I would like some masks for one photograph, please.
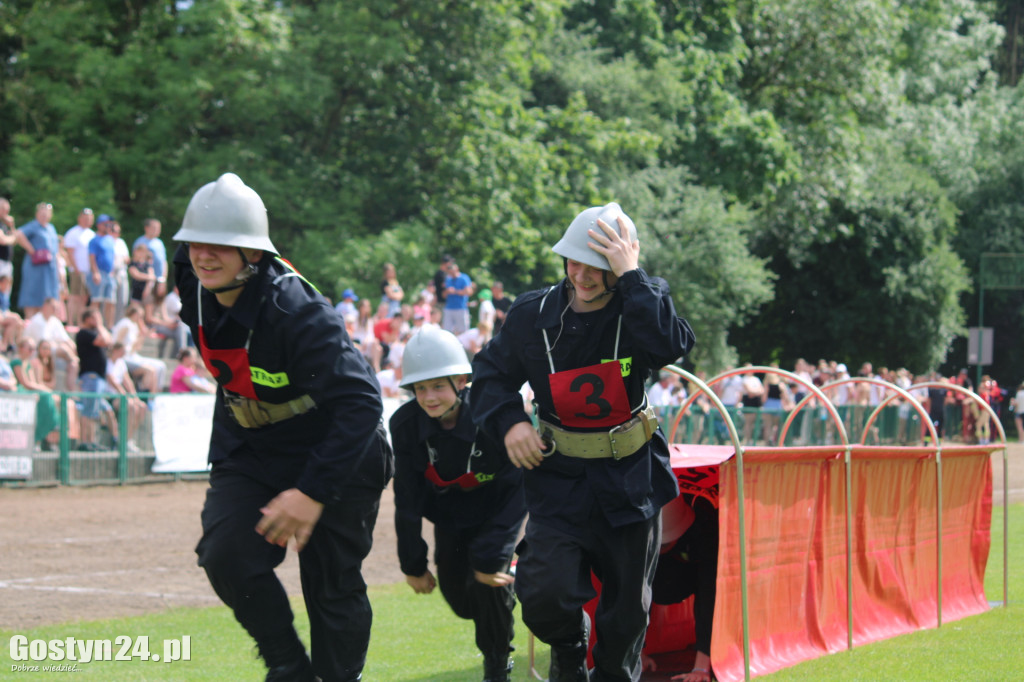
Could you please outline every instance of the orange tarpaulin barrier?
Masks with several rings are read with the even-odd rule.
[[[843,446],[811,448],[752,448],[744,450],[744,476],[750,656],[751,675],[761,675],[848,647],[846,482]],[[860,645],[939,624],[936,467],[934,448],[851,447],[853,644]],[[985,611],[988,607],[982,586],[990,541],[992,482],[989,454],[1000,446],[952,447],[942,450],[943,510],[942,623]],[[736,464],[731,447],[672,445],[672,464],[678,476],[693,466],[720,465],[720,548],[711,658],[717,678],[725,682],[744,679],[743,641]],[[651,654],[682,649],[694,642],[691,599],[680,605],[652,607],[645,652]]]

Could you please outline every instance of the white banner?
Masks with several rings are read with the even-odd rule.
[[[179,394],[159,394],[153,398],[152,413],[152,425],[155,460],[151,471],[158,473],[194,472],[208,470],[208,454],[216,396],[211,394]]]
[[[34,445],[34,435],[36,416],[36,405],[40,394],[15,392],[5,392],[0,397],[0,479],[31,479],[33,470],[32,461]]]

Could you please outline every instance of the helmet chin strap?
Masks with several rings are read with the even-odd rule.
[[[243,263],[243,267],[235,277],[232,283],[221,287],[208,289],[211,293],[218,294],[237,289],[243,287],[251,277],[255,275],[257,271],[257,266],[249,262],[246,256],[239,246],[238,251]]]
[[[448,416],[458,409],[462,402],[459,392],[454,383],[451,376],[448,376],[447,379],[456,396],[455,400],[451,407],[449,408],[437,418],[439,422],[443,422]]]
[[[604,287],[604,291],[591,299],[580,298],[585,303],[590,304],[595,302],[606,296],[611,296],[615,291],[615,289],[608,286],[607,275],[607,271],[602,271],[602,280]],[[570,278],[566,274],[566,286],[570,291],[572,298],[576,298],[576,290]]]

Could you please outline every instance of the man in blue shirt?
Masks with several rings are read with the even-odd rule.
[[[97,222],[96,235],[89,243],[88,247],[90,267],[90,278],[88,284],[91,300],[102,308],[103,320],[107,327],[112,327],[114,323],[116,285],[113,274],[115,255],[115,240],[111,233],[111,227],[114,220],[109,216],[102,214]]]
[[[468,309],[468,298],[473,294],[474,286],[469,276],[460,272],[458,264],[453,261],[449,265],[448,276],[445,281],[445,306],[442,319],[442,328],[455,334],[456,336],[468,330],[470,326],[470,317]]]

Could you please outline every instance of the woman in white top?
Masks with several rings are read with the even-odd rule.
[[[139,352],[143,345],[148,332],[142,319],[143,309],[135,302],[126,307],[125,317],[118,321],[111,331],[113,343],[122,343],[126,351],[125,360],[129,370],[138,379],[137,384],[141,392],[158,393],[165,384],[166,366],[162,360],[143,356]]]
[[[134,438],[140,424],[147,410],[145,403],[137,395],[136,388],[131,378],[129,369],[125,358],[127,349],[123,344],[115,342],[110,349],[105,378],[110,389],[121,397],[109,399],[116,413],[119,412],[118,400],[127,400],[128,428],[128,438],[126,442],[126,449],[130,452],[138,452],[139,450]]]

